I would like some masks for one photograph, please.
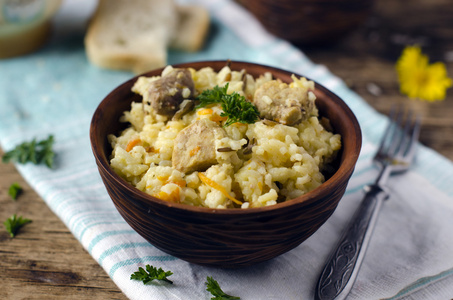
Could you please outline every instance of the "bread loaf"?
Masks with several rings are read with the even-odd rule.
[[[85,39],[85,46],[88,59],[94,64],[104,68],[131,71],[137,74],[167,65],[167,49],[172,48],[188,51],[196,51],[201,48],[209,26],[209,15],[205,9],[198,6],[177,6],[173,0],[99,0],[98,6],[89,25]]]
[[[208,32],[210,21],[210,17],[208,11],[202,7],[195,5],[179,5],[177,7],[178,21],[177,28],[171,40],[170,47],[174,49],[194,52],[200,50],[204,43],[205,38]]]

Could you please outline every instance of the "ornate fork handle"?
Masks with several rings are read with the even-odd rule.
[[[337,247],[329,259],[320,277],[317,285],[315,298],[320,300],[343,299],[350,290],[355,279],[367,248],[371,235],[375,225],[380,208],[384,200],[389,196],[378,184],[369,186],[366,194],[348,227],[342,237]]]

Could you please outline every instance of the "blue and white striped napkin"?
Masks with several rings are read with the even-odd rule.
[[[55,136],[56,165],[54,169],[27,164],[17,166],[23,176],[124,293],[131,299],[211,299],[204,283],[208,275],[219,281],[223,290],[244,300],[255,299],[312,299],[316,282],[327,257],[363,195],[362,190],[365,185],[371,183],[378,173],[371,161],[387,119],[375,111],[362,99],[323,66],[314,64],[301,52],[286,42],[269,35],[251,15],[233,1],[225,0],[209,0],[183,1],[203,4],[210,10],[215,31],[208,39],[205,49],[197,53],[170,52],[169,64],[198,60],[227,59],[255,62],[279,67],[308,77],[326,86],[346,101],[358,118],[363,131],[363,149],[344,198],[331,218],[316,233],[300,246],[277,258],[257,266],[239,270],[224,270],[193,265],[171,256],[155,248],[132,230],[115,209],[100,179],[90,147],[89,126],[92,114],[99,103],[112,89],[133,76],[131,73],[102,70],[90,64],[86,58],[83,44],[84,24],[96,4],[95,0],[66,0],[55,20],[56,32],[47,46],[34,54],[0,61],[0,144],[6,152],[25,140],[46,138],[50,133]],[[415,166],[407,175],[395,177],[390,183],[391,199],[384,204],[373,237],[358,278],[348,299],[450,299],[453,294],[453,211],[453,163],[428,148],[421,146]],[[129,279],[132,272],[147,264],[173,271],[173,284],[144,284]]]

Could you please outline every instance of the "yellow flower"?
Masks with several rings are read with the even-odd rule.
[[[417,98],[429,101],[443,100],[446,96],[446,90],[453,85],[452,79],[448,77],[445,65],[439,62],[433,64],[429,64],[429,58],[425,55],[421,53],[421,49],[416,46],[409,46],[404,49],[402,54],[398,60],[396,66],[396,68],[400,85],[400,92],[412,98]]]

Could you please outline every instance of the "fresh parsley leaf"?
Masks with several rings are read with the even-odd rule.
[[[47,167],[52,168],[53,166],[53,159],[55,155],[52,148],[54,141],[53,135],[49,135],[47,139],[39,141],[37,141],[34,139],[30,142],[24,142],[14,148],[13,150],[6,152],[2,158],[2,161],[5,163],[13,161],[23,164],[30,162],[35,164],[39,164],[44,163]]]
[[[14,201],[15,200],[16,200],[18,196],[22,191],[22,187],[17,183],[13,183],[9,188],[8,193]]]
[[[174,283],[170,280],[166,278],[174,273],[170,271],[165,272],[162,268],[157,269],[156,267],[150,266],[149,264],[145,266],[146,270],[141,267],[139,267],[139,271],[132,273],[130,279],[133,280],[138,280],[143,282],[143,284],[146,284],[151,281],[155,279],[157,280],[161,280],[167,282],[171,284]]]
[[[6,229],[10,234],[11,237],[15,237],[15,236],[20,228],[26,224],[32,222],[30,219],[22,218],[20,215],[17,219],[17,217],[15,213],[14,215],[6,220],[3,224],[5,225]]]
[[[259,111],[253,104],[245,99],[245,97],[235,92],[231,94],[227,94],[229,84],[228,83],[223,87],[216,86],[212,89],[203,91],[197,98],[200,102],[195,108],[199,108],[211,105],[211,104],[220,103],[223,111],[220,116],[227,117],[225,127],[237,122],[248,124],[251,124],[259,120]]]
[[[218,282],[211,277],[207,277],[207,279],[206,284],[207,288],[206,290],[210,292],[214,297],[211,298],[211,300],[238,300],[241,298],[229,295],[223,292],[218,283]]]

